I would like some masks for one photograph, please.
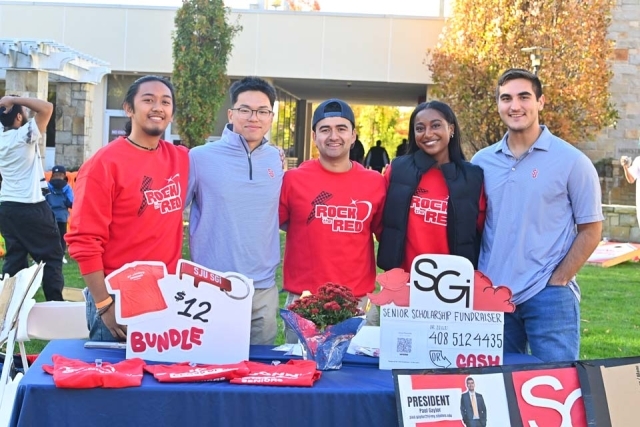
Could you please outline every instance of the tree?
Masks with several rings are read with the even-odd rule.
[[[400,144],[402,139],[407,137],[407,132],[408,120],[402,120],[399,107],[366,105],[355,105],[353,108],[356,121],[356,131],[360,140],[367,150],[378,140],[382,140],[382,145],[391,154],[395,153],[396,147]]]
[[[377,140],[381,140],[383,146],[392,157],[395,154],[397,146],[401,143],[402,138],[407,138],[409,117],[411,113],[412,109],[402,109],[398,107],[388,106],[362,105],[351,105],[353,110],[356,122],[356,132],[360,141],[362,142],[366,153],[373,146]],[[311,157],[316,159],[319,155],[316,146],[312,143]]]
[[[541,119],[555,134],[572,143],[594,138],[602,128],[615,123],[618,114],[610,102],[609,85],[612,75],[608,61],[612,53],[612,41],[607,40],[607,32],[615,0],[456,0],[452,16],[446,24],[437,47],[430,51],[431,59],[428,68],[432,73],[435,85],[431,92],[432,96],[450,104],[456,113],[461,127],[465,151],[470,154],[502,138],[505,129],[497,113],[495,93],[497,79],[504,70],[514,67],[531,69],[530,57],[520,49],[535,46],[547,47],[539,73],[546,100]]]
[[[296,123],[297,103],[294,98],[285,93],[279,93],[275,114],[271,129],[271,142],[284,150],[287,157],[294,157],[298,155],[295,150],[296,128]]]
[[[242,27],[228,23],[229,9],[224,7],[223,0],[183,0],[183,6],[176,12],[175,23],[176,28],[173,38],[173,49],[174,69],[172,78],[176,88],[177,123],[183,143],[190,147],[201,145],[213,131],[217,112],[225,97],[229,82],[226,73],[226,68],[234,36]]]
[[[287,0],[289,10],[296,11],[320,11],[320,5],[317,0]]]

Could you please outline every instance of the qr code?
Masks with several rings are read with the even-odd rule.
[[[411,353],[412,349],[412,339],[410,338],[397,338],[397,353]]]

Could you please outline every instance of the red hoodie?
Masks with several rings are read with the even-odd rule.
[[[182,214],[187,190],[189,162],[187,149],[161,140],[157,150],[145,151],[138,149],[121,137],[102,148],[81,167],[76,179],[72,222],[69,231],[65,236],[70,255],[77,261],[83,275],[102,270],[106,275],[131,261],[163,261],[167,266],[169,273],[174,273],[177,262],[181,256],[183,233]]]

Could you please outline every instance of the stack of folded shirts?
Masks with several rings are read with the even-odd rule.
[[[160,382],[189,382],[220,381],[229,380],[249,374],[249,370],[244,361],[236,364],[218,365],[195,364],[186,362],[167,365],[148,365],[144,367],[145,371],[154,375],[154,378]]]
[[[316,369],[316,362],[307,360],[289,360],[286,364],[270,365],[254,362],[245,362],[250,371],[247,375],[230,381],[233,384],[250,384],[261,385],[284,386],[294,386],[309,387],[313,386],[314,382],[320,378],[321,372]]]
[[[57,388],[119,388],[141,386],[144,371],[151,373],[159,382],[168,383],[222,381],[229,381],[233,384],[310,387],[321,377],[321,371],[316,370],[316,361],[300,360],[290,360],[285,364],[271,365],[262,363],[246,361],[234,364],[216,365],[185,363],[146,365],[142,359],[136,358],[112,364],[98,359],[92,363],[71,359],[58,355],[53,355],[53,365],[43,365],[43,370],[52,375]]]
[[[136,387],[141,385],[143,376],[143,369],[145,362],[141,359],[137,358],[125,360],[114,364],[102,361],[98,358],[93,364],[74,359],[67,358],[59,355],[52,356],[53,366],[49,365],[43,365],[43,370],[48,373],[53,375],[53,380],[56,386],[60,388],[74,388],[78,389],[103,387],[104,388],[115,388]]]

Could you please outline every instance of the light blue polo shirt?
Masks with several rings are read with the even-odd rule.
[[[598,175],[591,161],[576,148],[552,134],[545,126],[541,126],[542,133],[529,150],[518,159],[513,156],[507,144],[508,133],[497,143],[479,151],[470,161],[483,169],[485,190],[487,198],[487,213],[483,236],[478,269],[487,275],[495,285],[506,285],[512,290],[514,303],[519,304],[525,302],[545,287],[553,272],[568,252],[577,234],[576,224],[582,224],[602,221],[601,192]],[[579,289],[574,278],[569,284],[579,298]]]

